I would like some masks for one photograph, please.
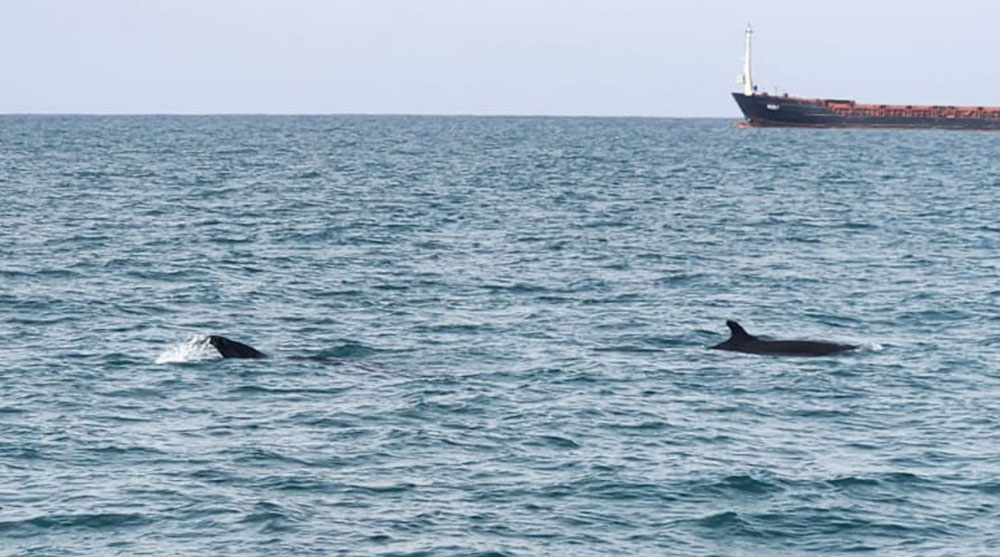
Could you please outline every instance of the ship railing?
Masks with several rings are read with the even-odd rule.
[[[979,107],[892,105],[864,105],[828,102],[826,106],[837,115],[843,117],[881,117],[960,119],[983,118],[1000,118],[1000,107]]]

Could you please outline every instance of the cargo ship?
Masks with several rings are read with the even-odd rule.
[[[752,81],[750,60],[752,28],[748,25],[746,31],[746,48],[744,68],[740,80],[745,90],[731,94],[746,118],[736,125],[755,127],[781,126],[787,127],[852,128],[928,128],[974,130],[1000,130],[1000,106],[954,106],[863,104],[853,100],[797,97],[786,94],[772,95],[758,92]]]

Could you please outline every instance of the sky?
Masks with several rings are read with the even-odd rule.
[[[739,90],[736,79],[742,67],[745,25],[754,25],[753,74],[761,90],[813,97],[848,98],[872,103],[1000,105],[1000,1],[954,1],[666,0],[7,0],[0,11],[0,113],[55,113],[122,114],[169,113],[572,115],[679,117],[740,117],[729,92]]]

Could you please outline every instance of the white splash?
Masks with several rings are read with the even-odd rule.
[[[873,352],[881,352],[884,348],[882,344],[876,343],[869,343],[863,346],[866,350]]]
[[[204,335],[196,335],[189,338],[182,343],[168,347],[165,351],[156,358],[155,363],[159,364],[170,363],[178,363],[218,359],[220,356],[218,352],[208,341],[208,337]]]

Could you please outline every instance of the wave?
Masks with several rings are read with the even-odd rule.
[[[83,513],[79,514],[53,514],[43,515],[28,519],[0,521],[0,532],[12,533],[23,530],[46,531],[73,528],[96,529],[117,529],[125,527],[139,526],[151,523],[152,519],[146,515],[135,513]]]
[[[312,356],[313,359],[360,359],[377,354],[380,350],[360,342],[348,340],[342,340],[340,344],[336,346],[322,350]]]

